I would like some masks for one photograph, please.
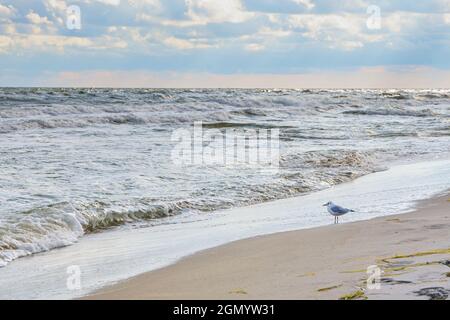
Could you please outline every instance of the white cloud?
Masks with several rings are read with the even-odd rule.
[[[214,46],[210,44],[204,39],[189,39],[189,40],[177,38],[172,36],[165,38],[161,41],[167,46],[172,47],[180,50],[197,49],[202,49],[214,47]]]
[[[149,32],[142,34],[138,28],[134,28],[122,27],[122,30],[128,32],[129,36],[125,36],[125,38],[128,38],[129,37],[134,43],[142,45],[146,45],[151,38],[152,36],[150,32]]]
[[[213,23],[223,23],[227,22],[234,23],[240,23],[252,18],[257,14],[246,11],[240,0],[185,0],[186,9],[184,14],[186,18],[177,20],[161,17],[160,14],[161,9],[154,0],[148,0],[152,2],[156,9],[150,12],[146,11],[138,12],[136,16],[136,21],[144,21],[158,24],[165,26],[179,27],[181,28],[205,25]]]
[[[310,0],[292,0],[293,2],[298,4],[301,5],[302,5],[309,10],[315,7],[315,4]]]
[[[277,42],[279,38],[288,37],[293,33],[289,30],[279,29],[272,29],[268,27],[261,27],[256,33],[248,34],[239,37],[240,42],[243,44],[244,50],[251,52],[255,52],[262,51],[273,46],[277,46]]]
[[[383,25],[389,32],[396,33],[401,33],[410,32],[416,30],[420,31],[431,26],[435,25],[441,21],[445,23],[445,18],[446,14],[429,14],[399,11],[390,14],[383,17]]]
[[[63,0],[44,0],[44,4],[47,9],[47,11],[54,12],[65,12],[67,5],[65,1]]]
[[[12,6],[10,5],[8,6],[0,4],[0,22],[5,22],[10,21],[10,17],[11,18],[15,15],[16,11],[16,9]]]
[[[335,13],[325,14],[316,12],[321,11],[323,6],[311,0],[289,0],[309,10],[307,14],[295,14],[258,11],[250,12],[244,5],[244,0],[187,0],[169,3],[159,0],[79,0],[83,15],[83,37],[79,37],[79,33],[73,32],[71,37],[66,37],[67,31],[65,24],[67,5],[74,2],[67,0],[43,0],[47,13],[42,12],[36,9],[19,13],[17,17],[26,17],[27,21],[1,20],[7,17],[13,17],[17,11],[10,5],[0,4],[0,31],[5,37],[2,41],[2,52],[15,49],[19,50],[25,46],[21,41],[28,36],[40,36],[44,44],[34,43],[36,50],[47,50],[46,46],[50,48],[85,48],[95,50],[112,48],[138,50],[142,53],[222,47],[229,49],[237,46],[247,51],[271,51],[294,50],[306,43],[322,48],[332,48],[344,50],[353,50],[364,47],[369,43],[380,42],[380,46],[391,49],[412,46],[416,34],[423,35],[427,33],[442,35],[441,27],[448,27],[450,20],[449,13],[424,13],[409,11],[382,11],[382,30],[367,30],[366,23],[368,16],[364,7],[368,1],[362,0],[342,0],[339,5],[331,4],[329,8],[333,9]],[[213,26],[209,24],[236,23],[237,27]],[[441,8],[450,4],[450,0],[441,0]],[[122,17],[134,17],[138,20],[128,22]],[[105,7],[94,3],[101,3],[117,7]],[[110,14],[105,24],[105,12]],[[180,7],[168,9],[169,5]],[[145,22],[151,22],[150,28]]]
[[[219,23],[228,22],[237,23],[245,21],[251,18],[254,14],[246,11],[240,0],[185,0],[188,8],[186,14],[191,20],[197,24]]]
[[[450,24],[450,13],[448,14],[444,14],[443,18],[445,23],[446,24]]]
[[[52,22],[47,19],[49,18],[45,17],[42,17],[38,14],[32,11],[30,11],[26,16],[26,17],[32,24],[41,25],[52,25]]]
[[[61,53],[70,48],[88,48],[91,50],[124,49],[128,46],[126,41],[109,36],[104,36],[93,38],[77,37],[71,36],[54,35],[40,34],[40,29],[36,29],[29,34],[14,34],[1,36],[0,41],[0,50],[2,53],[21,50],[32,50],[35,52],[54,52],[56,51]]]
[[[261,51],[265,48],[264,45],[256,43],[251,43],[244,46],[245,50],[248,51],[254,52]]]
[[[282,37],[286,37],[292,34],[293,33],[289,30],[281,29],[282,28],[276,29],[272,29],[268,27],[263,27],[258,31],[258,35],[260,35],[264,37],[273,37],[277,38]]]
[[[12,23],[8,24],[3,25],[3,30],[4,34],[12,34],[16,33],[16,29],[14,24]]]
[[[64,26],[67,13],[66,12],[68,6],[64,0],[44,0],[44,4],[48,13],[49,13],[52,18],[53,16],[53,20],[56,21],[59,26]]]
[[[182,39],[179,39],[175,37],[168,37],[163,41],[166,45],[179,49],[190,49],[194,48],[194,45],[190,42],[186,40]]]
[[[13,9],[15,8],[10,5],[8,6],[0,4],[0,16],[8,17],[9,16],[13,15],[13,14],[15,10]]]
[[[161,4],[160,0],[127,0],[128,5],[138,8],[143,8],[160,9],[162,8],[162,4]]]
[[[304,14],[302,15],[291,15],[288,20],[292,26],[306,29],[306,32],[309,37],[317,39],[320,38],[321,34],[328,31],[339,30],[339,31],[351,34],[355,34],[359,32],[365,20],[355,15],[345,14],[346,15],[326,14]]]
[[[113,6],[117,6],[120,5],[121,0],[95,0],[95,1],[109,5]]]
[[[0,35],[0,53],[2,53],[7,52],[9,48],[12,44],[12,41],[10,37],[6,36]]]
[[[301,35],[314,41],[326,44],[330,48],[340,48],[346,50],[351,50],[363,47],[365,43],[379,41],[383,40],[383,34],[369,33],[366,27],[366,17],[361,15],[351,14],[303,14],[301,15],[293,15],[289,16],[288,20],[291,27],[298,30]]]
[[[48,35],[30,34],[28,35],[14,35],[11,39],[11,46],[17,49],[32,49],[35,51],[63,51],[67,47],[92,47],[96,45],[92,40],[86,38],[80,37],[69,37],[54,35]]]
[[[159,16],[159,10],[148,12],[138,12],[136,15],[136,21],[144,21],[159,24],[163,26],[168,26],[184,28],[189,27],[207,25],[211,23],[223,23],[227,22],[234,23],[241,23],[255,16],[255,13],[246,11],[240,0],[185,0],[186,8],[185,15],[185,19],[174,20]]]
[[[450,11],[450,0],[440,0],[440,4],[444,11],[446,12]]]

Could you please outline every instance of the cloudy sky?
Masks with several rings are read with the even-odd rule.
[[[450,0],[391,0],[197,0],[0,0],[0,86],[89,86],[156,87],[450,87]],[[76,8],[80,8],[80,19],[78,23]]]

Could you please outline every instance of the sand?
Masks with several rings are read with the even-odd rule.
[[[267,235],[238,241],[194,254],[173,265],[137,276],[93,293],[84,299],[337,299],[342,298],[373,299],[446,299],[450,292],[450,216],[450,198],[446,195],[422,202],[414,212],[381,217],[370,220]],[[377,265],[381,270],[380,288],[367,289],[367,267]],[[378,279],[374,279],[373,287],[377,287]]]

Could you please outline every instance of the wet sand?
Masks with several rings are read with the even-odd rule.
[[[450,195],[442,196],[419,203],[416,211],[398,215],[386,216],[364,221],[345,223],[345,216],[341,219],[344,223],[335,226],[330,216],[330,225],[311,229],[279,233],[242,240],[204,251],[185,258],[173,265],[137,276],[93,293],[84,299],[340,299],[443,299],[448,298],[450,290]],[[381,269],[380,289],[366,289],[367,267],[375,264]]]

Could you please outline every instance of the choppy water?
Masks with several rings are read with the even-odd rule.
[[[18,257],[70,244],[85,234],[125,224],[140,227],[150,227],[175,214],[214,214],[214,210],[288,197],[318,190],[388,167],[392,161],[436,156],[450,151],[450,90],[199,90],[151,89],[24,89],[2,88],[0,95],[0,266]],[[267,175],[251,168],[229,168],[218,166],[178,166],[170,159],[175,143],[170,139],[175,129],[191,127],[194,121],[202,121],[208,128],[241,130],[259,128],[278,128],[280,132],[280,168],[276,174]]]

